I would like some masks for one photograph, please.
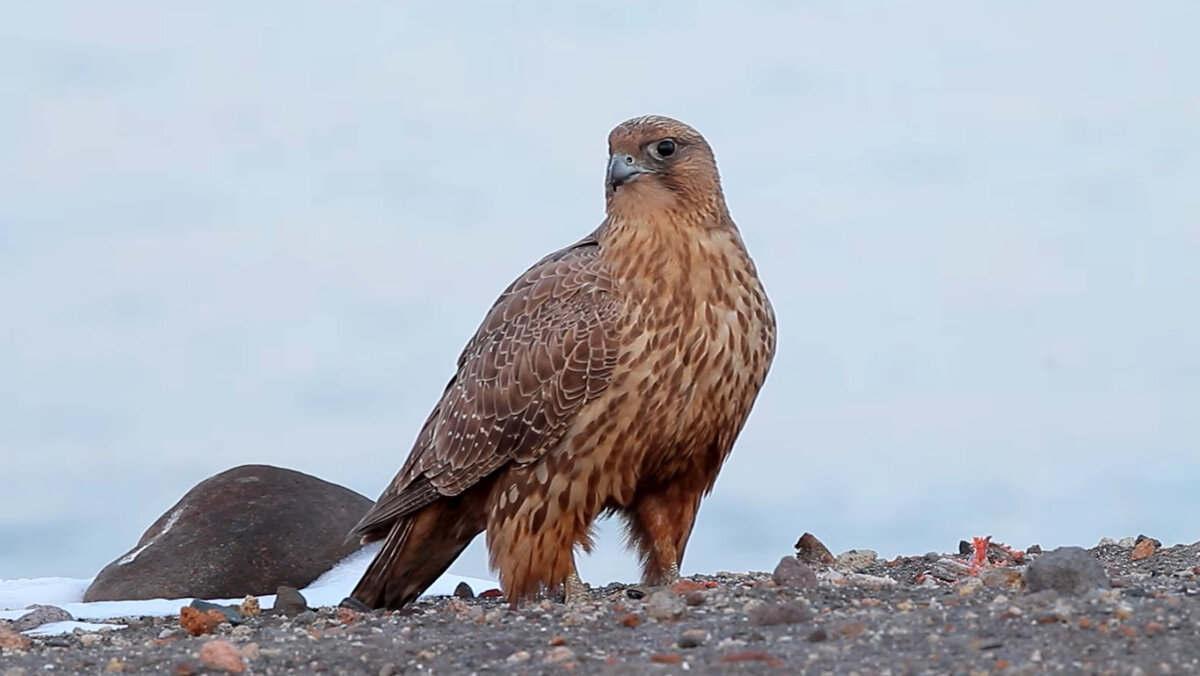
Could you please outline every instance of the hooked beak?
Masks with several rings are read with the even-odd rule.
[[[618,153],[611,156],[608,167],[608,183],[614,189],[634,180],[642,174],[654,172],[639,165],[633,156],[625,153]]]

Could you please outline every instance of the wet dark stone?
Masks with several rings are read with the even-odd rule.
[[[1081,595],[1098,588],[1110,589],[1111,583],[1102,564],[1094,555],[1079,547],[1061,547],[1040,556],[1030,564],[1025,572],[1025,581],[1030,592],[1052,589],[1067,595]]]
[[[228,470],[197,484],[147,530],[134,548],[101,570],[83,597],[85,601],[122,600],[161,598],[232,598],[269,594],[282,585],[303,588],[359,547],[359,543],[346,541],[346,535],[373,504],[368,498],[343,487],[292,470],[262,465],[245,465]]]

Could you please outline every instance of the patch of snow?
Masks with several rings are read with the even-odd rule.
[[[118,560],[117,565],[125,565],[134,561],[140,553],[149,547],[154,542],[152,541],[140,547]]]
[[[71,633],[78,629],[85,632],[93,633],[127,628],[126,625],[105,623],[95,623],[75,621],[61,621],[44,624],[24,633],[30,636],[50,636]]]
[[[193,598],[95,602],[85,603],[81,600],[92,579],[58,578],[38,578],[34,579],[0,580],[0,619],[16,619],[28,612],[27,606],[34,604],[54,605],[65,610],[78,620],[104,620],[112,618],[150,616],[164,617],[177,615],[181,607],[189,604]],[[372,545],[358,551],[337,564],[301,592],[311,607],[335,606],[348,595],[378,550],[379,545]],[[426,591],[425,596],[451,595],[459,582],[466,582],[476,593],[499,586],[495,580],[469,577],[447,573],[433,583]],[[49,635],[53,633],[69,633],[77,627],[94,632],[98,627],[121,628],[125,625],[94,625],[83,622],[58,622],[46,624],[24,633],[31,635]],[[275,595],[258,596],[261,608],[268,609],[274,606]],[[205,599],[218,604],[239,605],[243,598],[231,599]]]

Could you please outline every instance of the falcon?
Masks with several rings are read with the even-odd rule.
[[[775,351],[776,325],[773,310],[725,201],[712,148],[696,130],[672,118],[648,115],[623,122],[609,134],[605,219],[591,235],[538,261],[504,290],[458,358],[456,372],[421,429],[406,463],[351,534],[365,543],[382,539],[383,545],[350,596],[358,606],[399,609],[415,599],[447,569],[476,535],[485,531],[490,561],[511,604],[541,593],[564,593],[569,600],[584,594],[575,566],[575,552],[593,550],[592,528],[599,517],[614,514],[625,520],[630,545],[640,557],[645,585],[675,582],[702,497],[710,492],[766,378]]]

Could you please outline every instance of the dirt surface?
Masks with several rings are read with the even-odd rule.
[[[772,573],[697,575],[669,589],[609,587],[593,590],[590,602],[566,605],[548,601],[526,603],[514,611],[497,598],[425,598],[406,611],[365,613],[323,607],[289,617],[267,613],[246,618],[237,626],[222,622],[209,634],[190,636],[177,618],[113,618],[128,629],[33,638],[27,649],[4,649],[0,657],[0,675],[121,672],[179,674],[235,672],[254,674],[316,673],[376,675],[430,673],[650,673],[1017,674],[1043,672],[1121,674],[1200,673],[1200,543],[1157,549],[1152,543],[1135,548],[1128,542],[1089,549],[1103,565],[1113,587],[1079,594],[1025,588],[1022,572],[1036,554],[1012,557],[993,545],[986,564],[973,560],[969,546],[951,556],[930,554],[884,562],[863,551],[841,556],[836,564],[811,563],[816,579],[789,564]]]

